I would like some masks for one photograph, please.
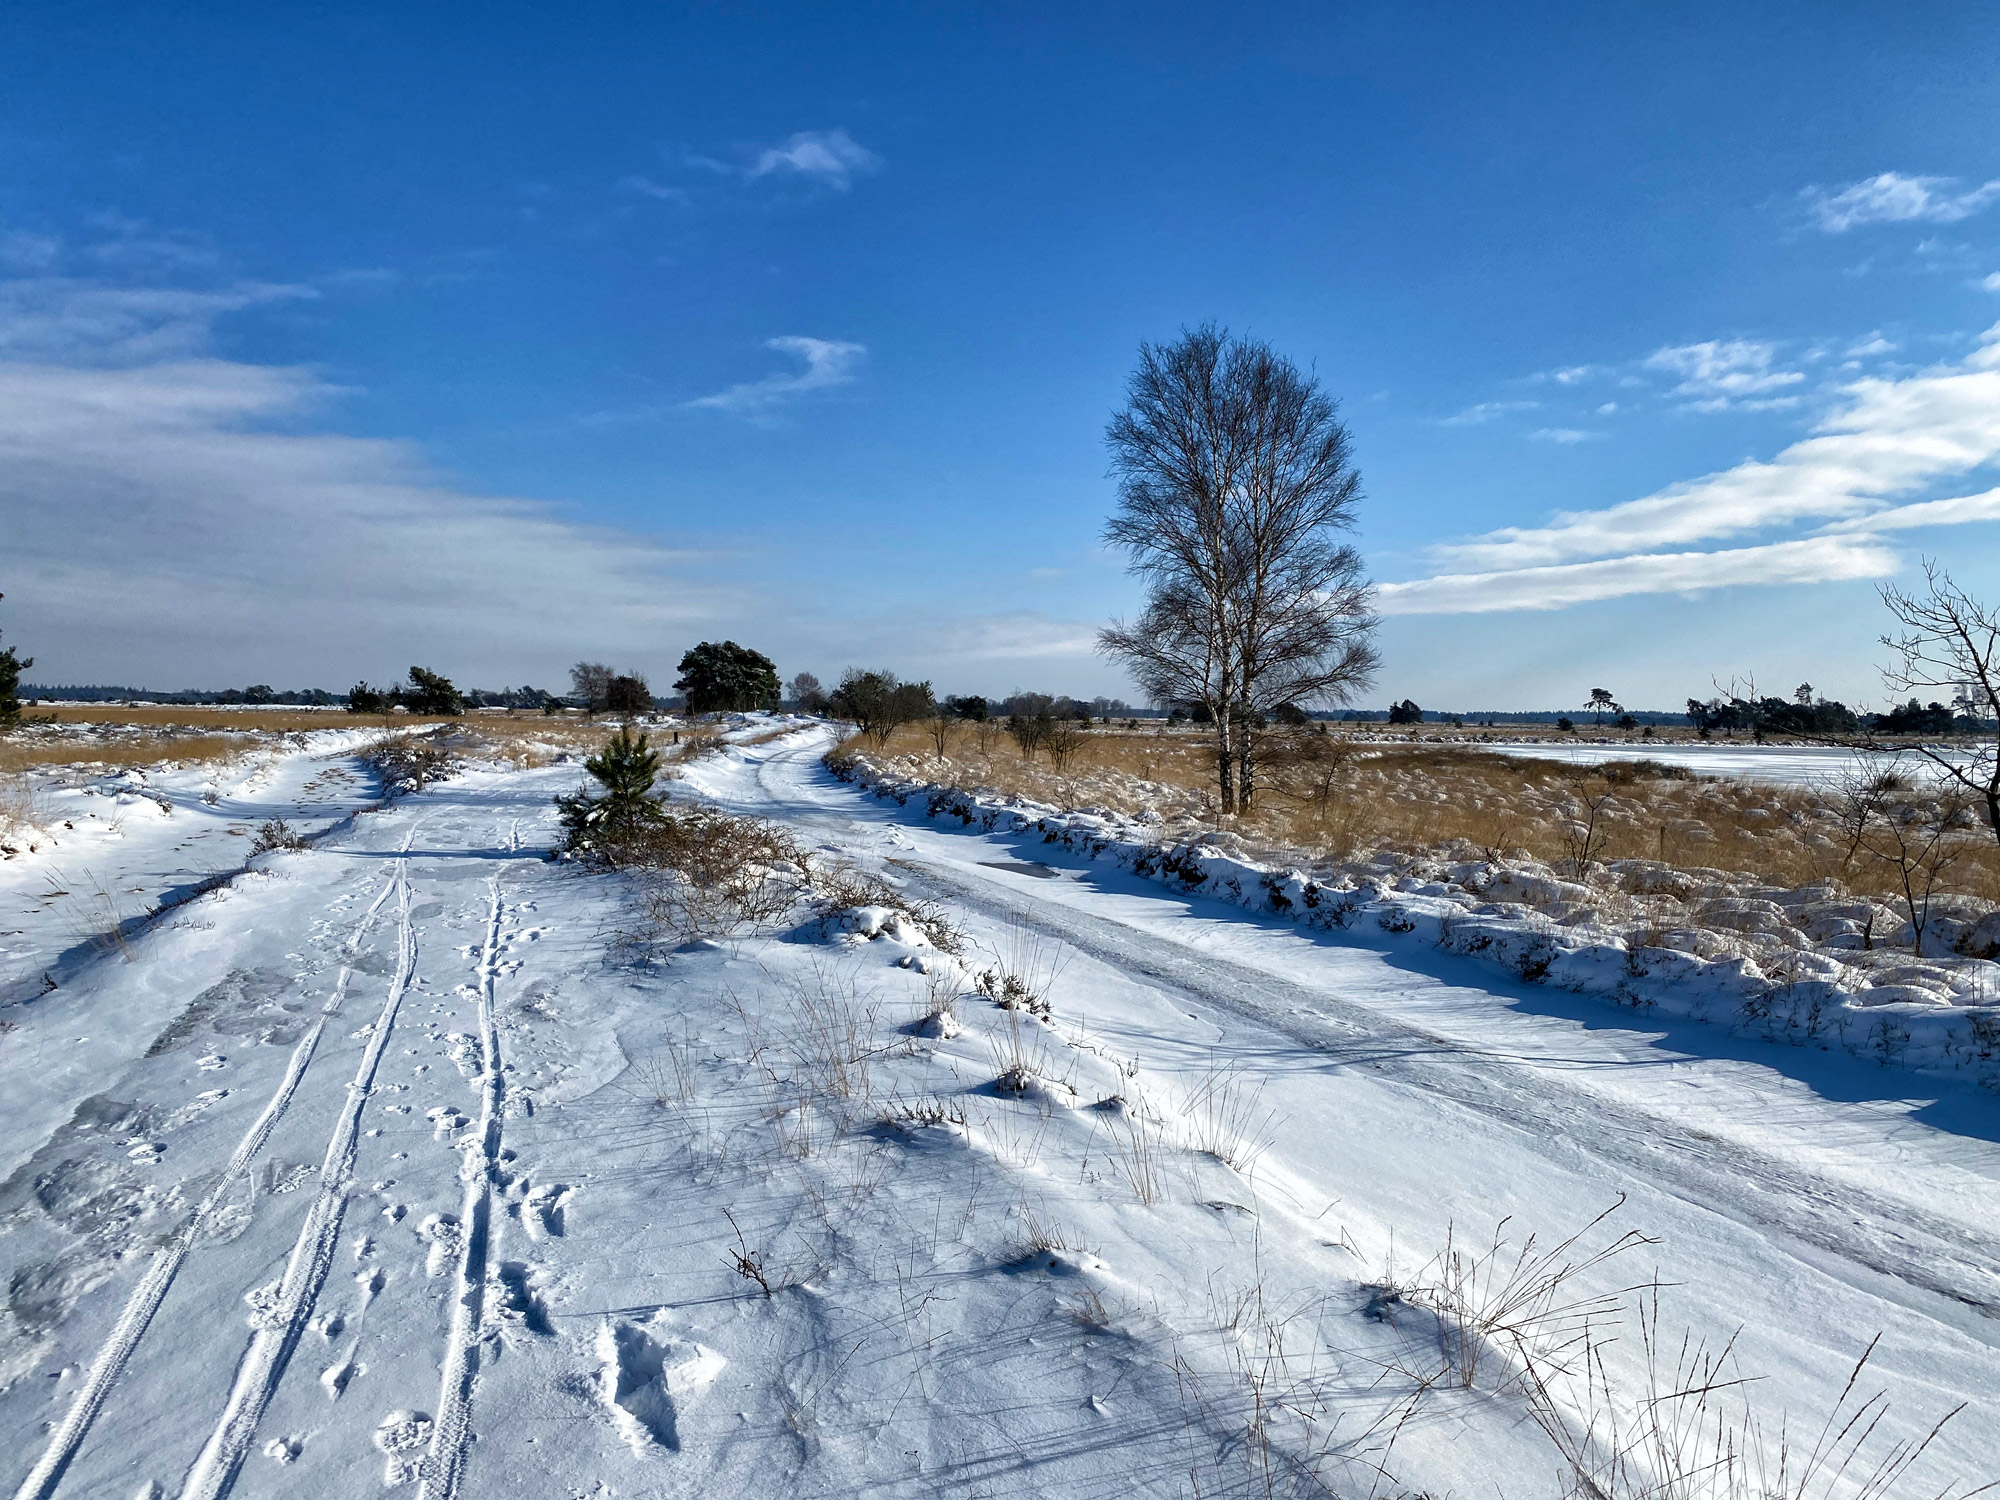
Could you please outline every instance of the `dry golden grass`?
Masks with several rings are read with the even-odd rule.
[[[334,728],[388,728],[428,722],[447,722],[408,715],[356,715],[337,709],[270,708],[261,709],[182,705],[128,707],[112,704],[30,708],[32,717],[51,716],[57,723],[136,726],[213,732],[229,730],[290,732]]]
[[[1581,767],[1448,745],[1362,741],[1341,752],[1337,734],[1274,735],[1256,810],[1239,818],[1216,813],[1213,747],[1200,730],[1093,729],[1064,774],[1042,759],[1026,760],[1003,734],[982,747],[968,734],[941,763],[919,727],[901,729],[886,748],[910,774],[964,788],[1019,796],[1067,808],[1098,808],[1129,815],[1153,807],[1175,833],[1221,827],[1322,858],[1345,860],[1389,852],[1538,860],[1560,870],[1578,859],[1580,824],[1592,821],[1591,861],[1642,859],[1790,888],[1832,879],[1853,891],[1888,896],[1894,876],[1851,848],[1830,797],[1810,789],[1602,767]],[[1961,836],[1939,890],[2000,902],[2000,847],[1982,825]]]

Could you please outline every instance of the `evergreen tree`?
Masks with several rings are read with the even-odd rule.
[[[402,700],[412,713],[456,717],[465,714],[464,698],[449,679],[418,666],[411,666],[410,671],[410,687],[401,694]]]
[[[347,696],[347,707],[349,712],[357,714],[386,714],[392,706],[392,698],[389,691],[373,688],[364,680],[357,683]]]
[[[652,794],[661,760],[658,752],[649,748],[647,735],[622,726],[598,754],[586,760],[585,769],[602,787],[602,795],[593,798],[583,791],[555,798],[565,833],[565,849],[573,853],[590,852],[615,863],[618,845],[661,819],[661,809]]]
[[[685,654],[679,663],[680,677],[674,688],[685,695],[689,714],[778,708],[782,689],[773,662],[762,654],[729,640],[720,643],[702,642]]]
[[[10,727],[18,722],[20,715],[18,690],[21,673],[33,665],[33,659],[19,659],[14,647],[0,648],[0,728]]]

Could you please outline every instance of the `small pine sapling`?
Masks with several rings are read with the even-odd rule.
[[[601,751],[585,761],[585,768],[604,790],[597,798],[581,791],[555,799],[565,831],[564,848],[571,853],[592,852],[615,862],[616,847],[663,816],[652,794],[660,764],[660,754],[649,747],[647,734],[632,732],[628,725],[612,736]]]
[[[33,659],[19,659],[14,647],[0,648],[0,728],[8,728],[19,722],[20,714],[18,690],[21,673],[33,665]]]

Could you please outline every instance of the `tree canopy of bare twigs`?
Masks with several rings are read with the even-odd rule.
[[[1166,345],[1143,344],[1125,408],[1113,416],[1106,433],[1121,496],[1104,534],[1151,584],[1147,604],[1136,622],[1114,624],[1100,634],[1100,649],[1123,662],[1151,698],[1206,705],[1215,726],[1218,786],[1223,812],[1248,810],[1257,786],[1257,728],[1280,704],[1343,703],[1370,680],[1376,665],[1370,597],[1359,554],[1339,536],[1352,528],[1361,490],[1348,432],[1317,382],[1262,342],[1235,339],[1207,324]]]
[[[1968,596],[1935,561],[1925,561],[1926,589],[1920,594],[1885,586],[1881,597],[1902,628],[1880,639],[1896,656],[1882,676],[1893,691],[1948,687],[1957,695],[1964,714],[1977,726],[1978,744],[1970,761],[1921,744],[1912,748],[1942,774],[1983,805],[1988,826],[2000,840],[2000,686],[2000,611]]]

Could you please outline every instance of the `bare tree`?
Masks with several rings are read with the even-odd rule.
[[[582,705],[591,716],[609,707],[611,684],[617,675],[610,666],[601,663],[579,662],[570,671],[573,695],[582,701]]]
[[[1351,527],[1360,492],[1348,433],[1317,383],[1262,342],[1233,340],[1211,325],[1186,333],[1172,346],[1143,345],[1126,408],[1114,416],[1107,431],[1121,501],[1105,532],[1152,585],[1146,608],[1135,625],[1115,624],[1100,634],[1100,649],[1121,659],[1154,700],[1201,703],[1215,724],[1219,799],[1224,812],[1248,811],[1255,795],[1258,728],[1282,704],[1345,702],[1370,679],[1377,662],[1371,639],[1374,622],[1358,553],[1335,535]]]
[[[943,761],[965,725],[964,720],[939,708],[924,723],[924,730],[933,744],[936,760]]]
[[[1882,599],[1903,629],[1880,639],[1898,658],[1882,675],[1892,691],[1938,688],[1952,688],[1974,726],[1977,737],[1970,760],[1921,744],[1910,748],[1983,806],[1989,830],[2000,840],[2000,612],[1968,596],[1934,560],[1925,560],[1926,591],[1920,596],[1888,586],[1882,589]]]

